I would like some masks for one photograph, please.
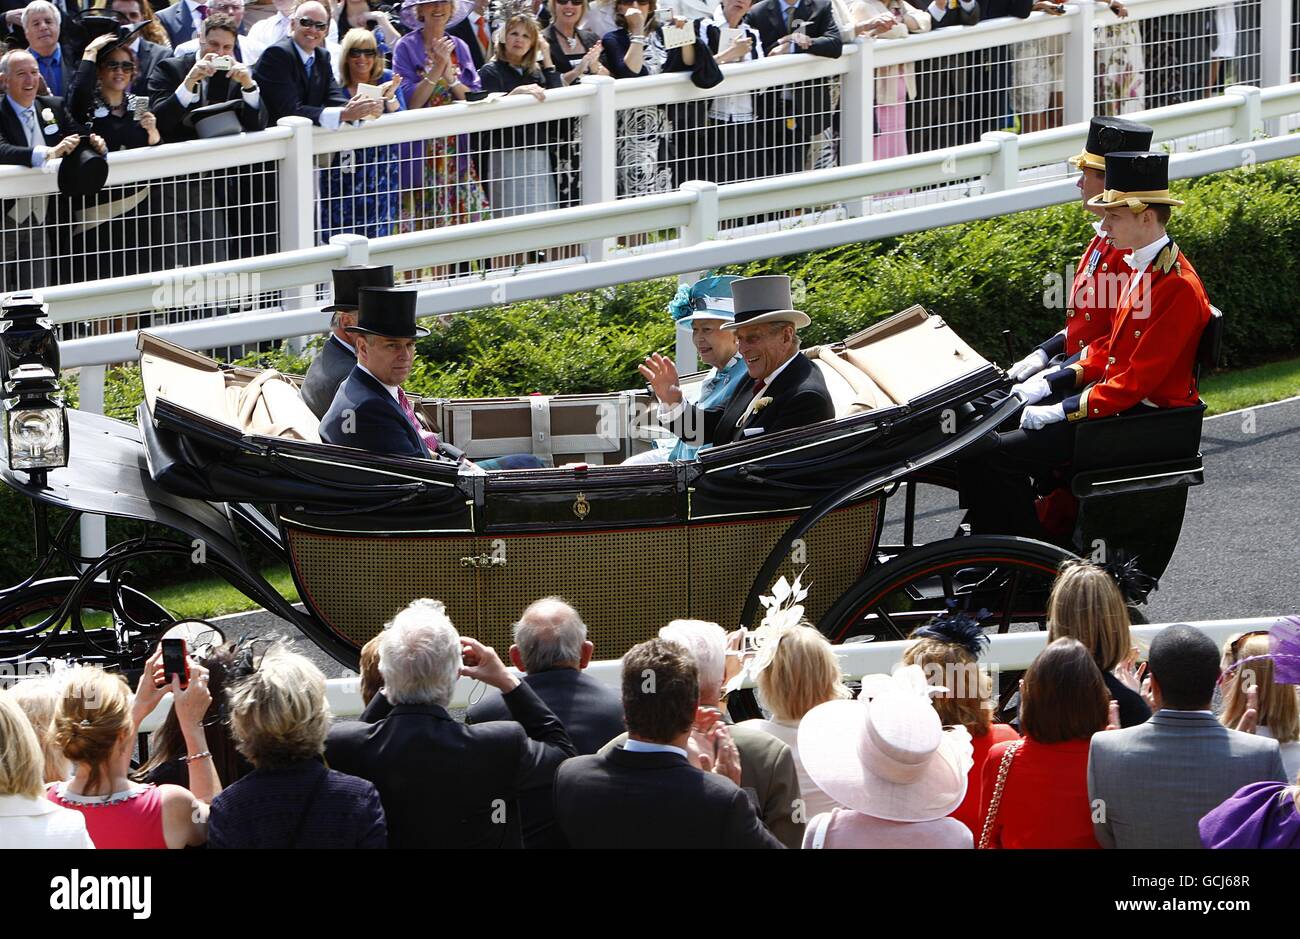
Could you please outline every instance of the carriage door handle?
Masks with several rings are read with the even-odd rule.
[[[504,566],[507,564],[505,557],[497,557],[487,554],[482,554],[477,556],[468,556],[459,558],[459,562],[462,567],[485,568]]]

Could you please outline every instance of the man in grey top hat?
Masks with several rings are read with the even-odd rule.
[[[731,283],[736,319],[722,328],[735,331],[740,351],[751,381],[740,383],[725,402],[709,408],[690,407],[684,402],[674,362],[659,354],[652,355],[639,368],[655,394],[661,407],[660,421],[685,442],[718,446],[832,419],[835,415],[833,402],[820,371],[799,350],[798,329],[810,324],[807,314],[792,309],[789,278],[783,275],[742,278]]]

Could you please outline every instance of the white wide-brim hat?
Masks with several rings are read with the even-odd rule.
[[[908,665],[893,676],[869,676],[863,680],[863,692],[857,700],[825,702],[809,711],[800,722],[797,739],[800,758],[813,783],[840,804],[871,817],[898,822],[921,822],[944,818],[958,808],[966,796],[969,774],[974,763],[970,733],[962,726],[944,728],[931,702],[921,667]]]
[[[403,0],[399,12],[399,16],[402,23],[412,30],[421,29],[423,25],[416,12],[417,7],[425,3],[439,2],[439,0]],[[473,0],[449,0],[452,4],[452,12],[444,28],[448,30],[465,19],[474,8]]]

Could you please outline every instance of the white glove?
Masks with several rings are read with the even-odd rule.
[[[1066,420],[1063,403],[1045,406],[1031,406],[1023,409],[1020,416],[1020,430],[1039,430],[1051,424]]]
[[[1025,382],[1012,387],[1011,394],[1019,398],[1027,405],[1034,405],[1051,394],[1051,389],[1045,376],[1037,375]]]
[[[1007,372],[1009,378],[1015,382],[1021,382],[1044,369],[1049,361],[1046,353],[1041,350],[1035,350],[1033,353],[1013,365]]]

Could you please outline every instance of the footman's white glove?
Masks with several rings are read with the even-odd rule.
[[[1023,409],[1020,416],[1020,430],[1037,430],[1066,419],[1063,403],[1045,406],[1030,406]]]
[[[1035,350],[1033,353],[1013,365],[1007,372],[1009,378],[1015,382],[1022,382],[1045,368],[1049,361],[1046,353],[1041,350]]]
[[[1038,375],[1021,384],[1014,385],[1011,390],[1011,394],[1019,398],[1027,405],[1034,405],[1051,394],[1051,389],[1045,376]]]

